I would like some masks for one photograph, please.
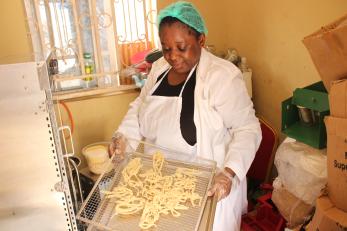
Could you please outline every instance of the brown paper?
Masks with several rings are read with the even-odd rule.
[[[347,230],[347,213],[343,212],[343,211],[336,208],[327,196],[325,196],[317,199],[316,204],[316,208],[314,216],[311,223],[309,225],[307,230],[310,231],[340,231]]]
[[[328,25],[325,26],[316,32],[304,38],[303,41],[304,44],[308,50],[315,66],[321,77],[325,86],[328,91],[330,90],[330,81],[341,79],[347,76],[347,14],[341,18]]]
[[[329,197],[334,205],[338,208],[347,211],[347,150],[347,119],[328,116],[324,118],[327,130],[327,159],[328,181],[328,191]]]
[[[274,188],[272,195],[272,200],[278,209],[281,214],[285,219],[287,222],[287,227],[289,228],[293,228],[298,226],[299,225],[304,223],[310,216],[312,212],[313,208],[314,207],[308,204],[307,204],[289,192],[285,189],[285,188],[282,187],[278,188]]]
[[[330,91],[329,95],[330,115],[334,117],[345,118],[347,118],[347,80],[337,80],[339,81],[334,81],[332,82]]]

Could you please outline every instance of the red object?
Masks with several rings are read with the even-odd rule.
[[[73,134],[74,130],[74,122],[72,114],[70,110],[66,104],[64,102],[60,101],[59,103],[63,106],[67,113],[70,121],[71,129],[71,134]],[[65,139],[69,139],[70,137],[69,135],[65,137]]]
[[[275,207],[271,200],[272,192],[273,188],[271,184],[272,180],[270,179],[273,162],[278,143],[278,136],[275,130],[263,119],[259,117],[262,133],[262,140],[259,148],[256,153],[255,158],[247,174],[247,177],[257,180],[261,182],[266,182],[260,185],[260,189],[264,191],[268,191],[266,194],[257,198],[257,204],[256,209],[242,216],[241,223],[241,229],[244,231],[283,231],[285,227],[286,223],[285,219],[281,215]],[[249,203],[249,209],[253,209],[251,205]]]
[[[261,184],[260,184],[259,188],[265,192],[270,192],[270,194],[268,193],[267,193],[264,195],[257,198],[257,202],[263,204],[268,204],[268,202],[267,201],[271,199],[271,192],[273,191],[273,186],[271,184],[267,183],[263,183]],[[254,210],[255,208],[255,204],[254,204],[249,201],[248,202],[248,206],[247,211],[250,212]]]
[[[151,49],[147,50],[138,52],[131,57],[130,60],[131,64],[136,64],[141,62],[145,60],[146,55],[152,50]]]
[[[285,227],[286,223],[285,219],[280,214],[272,203],[271,199],[272,193],[270,192],[262,196],[257,199],[259,203],[259,207],[253,212],[248,213],[242,216],[241,227],[243,231],[283,231]]]
[[[150,65],[150,64],[145,61],[145,57],[151,52],[151,49],[143,51],[142,51],[135,54],[131,57],[130,56],[130,61],[132,65],[136,65],[137,70],[138,69],[141,72],[146,70]],[[139,64],[137,65],[135,64]]]
[[[285,221],[283,217],[276,211],[275,212],[274,208],[270,207],[269,206],[264,204],[260,206],[257,210],[257,214],[253,216],[249,214],[242,215],[241,228],[244,231],[280,231],[284,230],[285,226]]]
[[[262,183],[260,186],[261,189],[263,190],[272,191],[273,189],[273,188],[272,184],[266,183]]]
[[[272,193],[270,192],[266,194],[257,198],[257,201],[262,205],[272,208],[273,205],[270,203],[268,202],[271,201]]]
[[[267,123],[263,118],[259,118],[260,123],[262,132],[262,140],[259,147],[258,151],[256,153],[255,158],[246,176],[257,180],[261,182],[271,182],[270,178],[275,152],[277,148],[278,144],[278,136],[276,132],[269,123]]]

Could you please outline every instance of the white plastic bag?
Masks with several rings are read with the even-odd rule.
[[[327,162],[326,149],[321,150],[313,148],[307,145],[292,139],[287,139],[278,147],[275,158],[275,163],[278,173],[278,177],[285,188],[287,190],[298,198],[311,205],[314,205],[316,198],[320,195],[321,191],[325,186],[327,182]]]

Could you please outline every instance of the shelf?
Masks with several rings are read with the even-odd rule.
[[[56,101],[78,100],[94,98],[98,97],[102,97],[121,94],[128,93],[134,91],[139,91],[139,88],[135,85],[120,85],[122,86],[103,88],[97,88],[83,89],[71,90],[65,91],[53,92],[53,100]]]

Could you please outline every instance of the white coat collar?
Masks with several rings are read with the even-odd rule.
[[[207,73],[209,68],[211,64],[211,54],[204,48],[202,48],[201,54],[199,62],[197,69],[197,78],[201,78],[202,81],[204,81]],[[155,63],[158,68],[158,74],[162,73],[170,67],[170,64],[162,57]]]
[[[197,78],[199,78],[203,81],[204,81],[206,76],[207,76],[208,68],[210,67],[211,63],[211,54],[204,48],[202,48],[201,54],[198,67],[197,70]]]

